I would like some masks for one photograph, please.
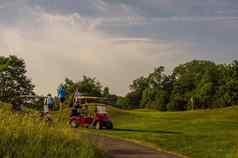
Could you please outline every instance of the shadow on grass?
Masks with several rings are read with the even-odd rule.
[[[126,129],[120,128],[114,128],[113,131],[124,132],[135,132],[144,133],[148,133],[163,134],[183,134],[180,132],[167,131],[159,130],[150,130],[136,129],[130,129],[124,128]]]

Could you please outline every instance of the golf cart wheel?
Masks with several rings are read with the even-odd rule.
[[[99,120],[96,124],[96,129],[98,130],[102,129],[102,124]]]
[[[77,128],[78,127],[78,123],[77,125],[76,120],[75,122],[74,120],[70,122],[70,126],[73,128]]]
[[[107,122],[106,124],[106,128],[110,130],[113,129],[113,123],[111,122]]]

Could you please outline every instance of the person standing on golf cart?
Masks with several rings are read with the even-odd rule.
[[[60,106],[59,104],[60,108],[60,111],[63,111],[64,105],[66,94],[65,89],[63,85],[64,84],[61,84],[58,89],[57,92],[58,92],[58,96],[60,101]]]
[[[79,107],[81,103],[80,99],[81,95],[80,91],[78,90],[80,89],[77,89],[74,95],[74,106]]]
[[[72,106],[70,117],[76,116],[80,116],[82,112],[82,109],[80,99],[81,94],[80,93],[78,88],[75,92],[74,96],[73,97],[73,108]]]

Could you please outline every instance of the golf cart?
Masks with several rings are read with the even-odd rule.
[[[72,111],[69,124],[70,122],[71,127],[76,128],[80,126],[81,127],[85,127],[90,128],[90,127],[98,129],[98,130],[103,129],[113,129],[113,124],[111,119],[108,115],[106,109],[106,105],[102,103],[104,99],[103,98],[93,97],[82,96],[78,98],[77,97],[77,101],[75,101],[74,106],[72,109]]]

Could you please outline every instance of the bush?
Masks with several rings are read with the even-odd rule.
[[[176,96],[172,98],[170,102],[167,106],[168,111],[182,111],[186,110],[187,106],[187,104],[188,104],[184,98],[179,96]]]
[[[130,102],[128,98],[126,97],[118,97],[117,101],[116,106],[120,108],[125,108],[125,109],[129,108],[130,104],[128,103]]]

